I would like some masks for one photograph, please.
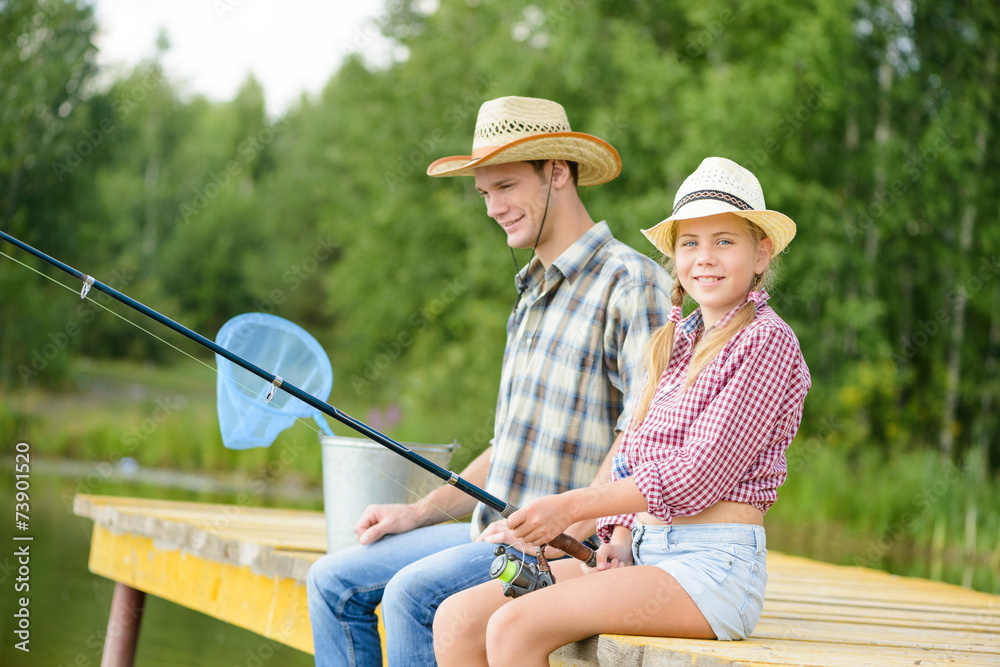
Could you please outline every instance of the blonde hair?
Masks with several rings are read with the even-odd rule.
[[[649,343],[646,366],[647,378],[633,414],[632,423],[637,426],[642,423],[649,409],[661,378],[671,360],[676,323],[670,320],[652,335]],[[735,335],[755,319],[756,309],[754,304],[746,301],[735,316],[720,329],[711,328],[696,345],[684,389],[688,389],[696,380],[701,371]],[[665,266],[674,281],[671,296],[672,306],[683,307],[686,292],[677,277],[674,261],[668,258]],[[753,291],[769,287],[775,276],[773,257],[761,273],[755,275],[749,289]],[[759,226],[741,217],[748,235],[756,250],[767,236]],[[674,225],[670,234],[669,245],[675,247],[678,225]]]

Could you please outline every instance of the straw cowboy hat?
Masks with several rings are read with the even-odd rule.
[[[649,241],[661,252],[668,257],[673,257],[672,236],[676,221],[705,217],[726,212],[734,213],[758,225],[773,242],[772,258],[784,249],[796,233],[796,224],[782,213],[766,209],[763,193],[757,178],[749,171],[732,161],[721,157],[710,157],[703,160],[697,170],[685,179],[676,195],[672,215],[650,229],[642,231]]]
[[[471,176],[476,167],[540,159],[561,159],[576,162],[578,166],[578,184],[582,186],[601,184],[610,181],[620,173],[621,163],[618,153],[610,144],[595,136],[571,131],[565,110],[560,104],[544,99],[520,97],[505,97],[485,102],[481,107],[477,119],[471,156],[454,156],[438,159],[427,168],[429,176]]]

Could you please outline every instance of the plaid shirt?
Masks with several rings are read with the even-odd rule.
[[[691,516],[721,500],[748,503],[765,513],[777,498],[777,489],[787,477],[785,452],[798,430],[811,378],[793,331],[768,305],[760,304],[753,322],[735,335],[703,370],[688,391],[683,390],[697,337],[704,327],[700,308],[678,325],[671,359],[660,381],[648,414],[638,428],[630,427],[614,460],[611,481],[631,475],[648,503],[648,513],[669,524],[674,516]],[[635,514],[599,519],[598,534],[607,542],[615,525],[634,527]],[[720,328],[736,314],[735,308],[715,325]]]
[[[668,320],[671,279],[654,261],[613,238],[606,223],[595,224],[546,270],[536,257],[519,275],[527,283],[523,296],[508,321],[490,467],[485,490],[519,507],[538,498],[591,484],[618,431],[628,425],[626,406],[632,407],[641,388],[642,367],[650,333]],[[500,515],[480,502],[475,511],[471,528],[474,538]]]

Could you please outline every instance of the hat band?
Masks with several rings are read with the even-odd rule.
[[[705,200],[716,200],[731,204],[741,211],[754,210],[752,206],[742,199],[736,196],[726,192],[715,190],[700,190],[688,194],[678,201],[672,211],[671,216],[676,215],[679,210],[685,205],[694,201]]]

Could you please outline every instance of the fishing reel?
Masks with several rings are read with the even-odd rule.
[[[491,579],[498,579],[503,585],[503,594],[508,597],[515,598],[527,593],[556,584],[555,580],[544,554],[545,545],[540,546],[537,553],[538,565],[526,562],[512,554],[508,553],[504,545],[498,545],[494,552],[496,557],[491,564],[489,571]]]

